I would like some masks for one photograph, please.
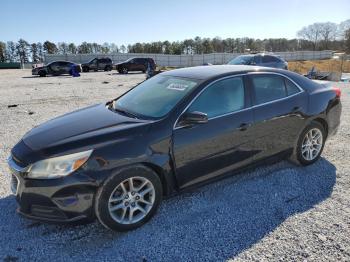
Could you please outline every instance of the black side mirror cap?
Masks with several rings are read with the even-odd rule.
[[[180,118],[178,125],[181,126],[191,126],[195,124],[203,124],[208,122],[208,117],[206,113],[201,112],[197,111],[192,111],[194,112],[187,112],[183,114]]]

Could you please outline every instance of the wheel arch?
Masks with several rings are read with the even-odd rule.
[[[166,171],[161,167],[153,163],[147,162],[140,163],[155,172],[158,176],[160,178],[163,190],[163,196],[167,196],[171,192],[170,185],[170,184],[166,177]]]
[[[328,124],[327,122],[324,118],[318,117],[316,118],[311,121],[316,122],[317,122],[321,124],[323,127],[326,133],[326,138],[328,135]]]
[[[112,170],[111,169],[110,175],[108,175],[103,179],[102,184],[103,184],[108,180],[110,176],[112,176],[116,174],[119,174],[130,171],[134,168],[144,168],[154,172],[159,178],[161,182],[163,191],[163,196],[167,196],[171,194],[173,190],[172,189],[171,183],[169,176],[165,175],[168,173],[166,169],[165,171],[164,168],[156,164],[149,162],[141,162],[137,163],[134,163],[116,168]]]

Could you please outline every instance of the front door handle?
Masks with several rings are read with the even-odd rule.
[[[247,123],[242,123],[239,127],[238,129],[241,131],[246,131],[251,124]]]

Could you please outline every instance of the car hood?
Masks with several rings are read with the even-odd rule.
[[[142,132],[133,130],[140,128],[145,132],[145,127],[153,121],[141,120],[127,117],[110,110],[105,104],[100,104],[92,106],[55,118],[34,128],[24,135],[22,140],[25,146],[36,152],[40,152],[41,155],[49,156],[60,154],[61,151],[67,153],[78,150],[76,148],[95,148],[110,142],[125,138],[125,136],[142,135]],[[14,151],[17,151],[15,146]]]

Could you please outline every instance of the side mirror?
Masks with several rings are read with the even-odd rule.
[[[206,113],[195,111],[193,112],[187,112],[182,115],[179,121],[179,125],[182,126],[186,126],[190,125],[207,123],[208,121],[208,117]]]

